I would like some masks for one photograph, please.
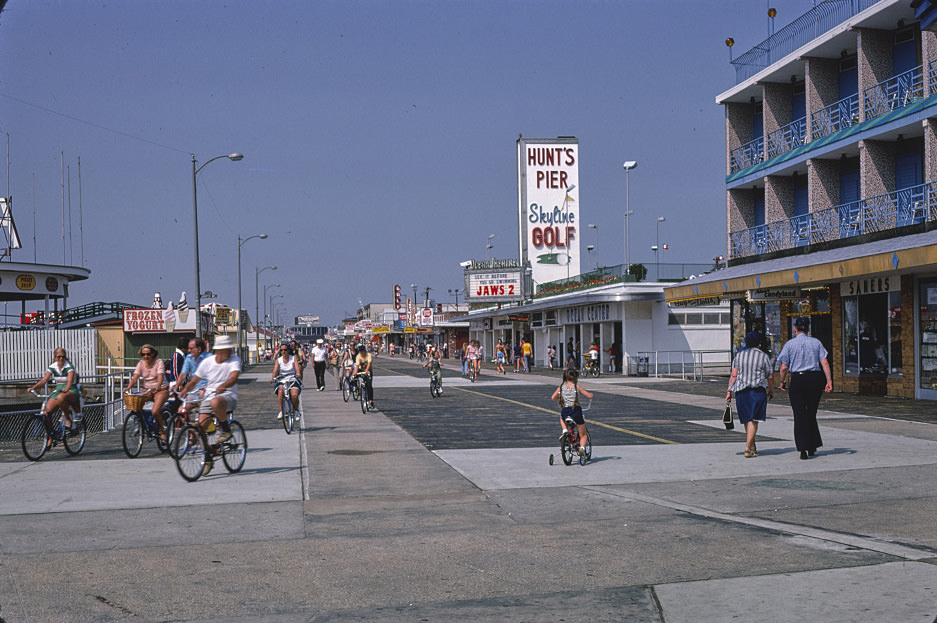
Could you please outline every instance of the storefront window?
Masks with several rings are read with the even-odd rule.
[[[921,282],[920,289],[920,321],[921,333],[920,356],[920,388],[925,389],[937,389],[937,282],[933,281]]]
[[[844,370],[846,375],[900,375],[902,371],[901,348],[901,315],[900,292],[886,292],[859,296],[843,297],[843,310]]]

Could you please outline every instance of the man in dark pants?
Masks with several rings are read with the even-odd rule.
[[[832,391],[832,380],[830,367],[827,359],[828,353],[819,340],[808,336],[809,322],[808,318],[797,318],[794,324],[795,336],[785,344],[778,357],[780,366],[781,389],[787,389],[785,382],[787,371],[791,373],[789,396],[794,418],[794,435],[796,446],[803,461],[814,455],[817,449],[823,445],[816,418],[819,403],[823,393]]]
[[[325,374],[327,363],[328,351],[324,344],[324,339],[318,339],[315,346],[312,350],[312,354],[317,387],[317,391],[325,391]]]

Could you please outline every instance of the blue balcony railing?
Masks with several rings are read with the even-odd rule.
[[[767,157],[769,159],[792,150],[800,146],[806,142],[807,136],[807,131],[806,116],[786,125],[773,132],[769,133],[767,137],[766,144]]]
[[[730,152],[730,172],[734,173],[760,163],[764,160],[764,138],[760,137],[735,149]]]
[[[811,140],[817,140],[859,122],[859,99],[858,94],[854,94],[815,112],[811,116]]]
[[[750,50],[730,62],[736,68],[736,82],[740,83],[808,43],[881,0],[825,0]]]
[[[928,96],[937,93],[937,59],[934,59],[928,62],[928,74],[929,78],[928,82],[929,86],[928,92]]]
[[[870,119],[903,107],[924,96],[923,66],[919,66],[911,70],[904,72],[864,90],[863,105],[866,119]]]
[[[890,230],[910,225],[937,220],[937,182],[927,183],[801,215],[729,233],[729,258],[738,258],[785,250],[833,240],[846,239],[870,233]]]

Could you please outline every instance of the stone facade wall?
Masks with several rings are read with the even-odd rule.
[[[785,219],[793,216],[794,190],[793,178],[788,176],[770,176],[765,179],[765,222],[768,223]]]
[[[808,182],[809,208],[811,212],[822,211],[840,203],[840,179],[839,164],[837,160],[812,159],[807,162],[808,170]]]
[[[860,163],[861,197],[871,197],[895,191],[895,143],[869,140],[860,141]]]
[[[765,136],[788,124],[792,121],[792,107],[793,85],[789,83],[765,83],[763,87],[763,108],[764,132]]]
[[[808,141],[812,137],[812,133],[809,121],[813,112],[820,110],[838,101],[839,77],[839,60],[823,58],[806,58],[805,63],[805,95],[807,116],[808,120],[807,129]]]
[[[866,119],[863,104],[863,95],[864,89],[868,88],[893,76],[893,32],[885,31],[866,29],[858,29],[858,65],[860,110],[860,122]]]
[[[733,150],[753,140],[754,138],[752,127],[753,121],[753,107],[749,104],[729,103],[724,104],[726,119],[726,175],[730,174],[730,155]]]

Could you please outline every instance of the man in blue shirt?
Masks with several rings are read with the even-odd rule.
[[[179,377],[176,382],[176,387],[182,389],[195,373],[199,363],[210,356],[205,347],[205,342],[199,338],[192,338],[188,344],[188,353],[185,357]],[[187,415],[195,407],[194,403],[184,404],[184,410]],[[194,389],[200,390],[206,385],[207,381],[201,379]]]
[[[823,393],[832,391],[832,380],[830,367],[827,359],[828,353],[820,341],[808,336],[809,326],[809,318],[797,318],[794,323],[795,337],[785,343],[777,360],[781,364],[780,368],[781,390],[786,389],[785,379],[789,371],[791,375],[789,396],[794,418],[794,436],[797,449],[800,453],[800,459],[805,460],[814,455],[817,449],[823,445],[816,418],[819,403]]]

